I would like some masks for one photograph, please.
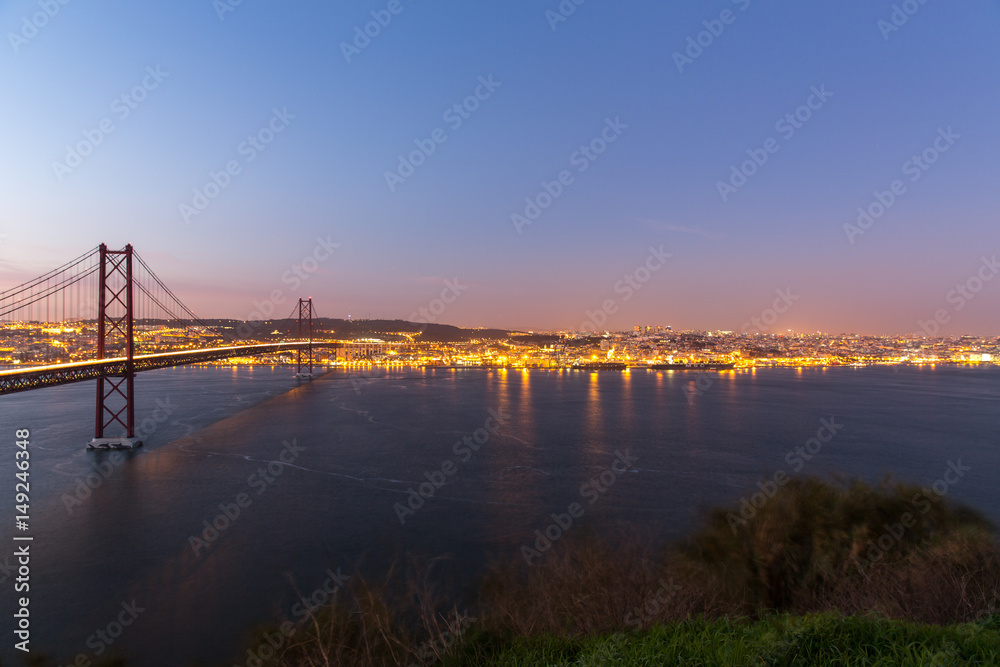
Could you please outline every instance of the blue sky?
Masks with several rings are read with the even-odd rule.
[[[915,331],[941,308],[949,315],[943,333],[1000,333],[1000,279],[981,267],[998,249],[1000,4],[996,0],[812,3],[714,0],[694,3],[440,2],[267,3],[260,0],[145,3],[0,2],[0,147],[0,282],[11,286],[104,242],[119,247],[130,241],[177,294],[203,316],[247,317],[277,289],[287,300],[313,295],[321,316],[407,318],[439,296],[448,278],[464,288],[437,320],[462,325],[536,329],[579,328],[607,305],[607,328],[666,323],[682,329],[736,329],[771,306],[779,289],[798,297],[772,330],[890,333]],[[573,180],[529,226],[512,222],[564,170]],[[846,228],[898,179],[906,189],[862,234]],[[724,200],[718,186],[770,140],[777,150]],[[299,286],[281,278],[315,252],[320,238],[340,245]],[[435,149],[403,182],[388,186],[385,173],[428,140]],[[775,124],[810,101],[813,88],[831,94],[791,135]],[[196,195],[232,162],[238,170],[203,210],[192,214]],[[610,118],[621,134],[591,161],[576,151],[600,136]],[[347,59],[343,50],[371,20],[392,19]],[[953,290],[978,274],[991,277],[959,309]],[[914,182],[903,166],[927,148],[936,159]],[[444,113],[478,91],[460,127]],[[67,171],[67,148],[96,142],[78,165]],[[651,247],[672,254],[655,271],[643,272]],[[259,151],[246,142],[273,123],[273,141]],[[678,71],[677,56],[700,38],[706,45]],[[563,22],[551,19],[561,6],[576,8]],[[627,275],[638,288],[620,289]]]

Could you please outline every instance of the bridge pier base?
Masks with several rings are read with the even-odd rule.
[[[131,450],[142,446],[142,441],[136,437],[119,437],[115,438],[93,438],[87,446],[88,450]]]

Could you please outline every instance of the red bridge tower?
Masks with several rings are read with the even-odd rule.
[[[124,373],[104,376],[97,379],[97,393],[95,435],[87,448],[94,449],[130,449],[141,446],[142,442],[135,436],[133,293],[133,249],[130,243],[121,251],[109,251],[106,244],[100,244],[100,267],[98,303],[97,359],[125,358]],[[108,437],[106,430],[117,425],[125,432],[121,435]]]
[[[303,326],[307,327],[308,338],[309,344],[305,353],[307,357],[306,363],[308,370],[303,372],[303,352],[300,348],[297,353],[297,367],[296,378],[301,379],[314,379],[313,368],[312,329],[313,307],[312,299],[310,296],[307,300],[300,298],[298,308],[298,337],[299,341],[303,341]]]

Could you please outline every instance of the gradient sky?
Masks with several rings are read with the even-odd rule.
[[[615,303],[607,329],[666,323],[678,329],[736,329],[771,306],[780,288],[798,297],[772,330],[884,333],[911,332],[942,308],[950,318],[942,333],[1000,334],[1000,275],[959,306],[947,296],[1000,250],[1000,4],[995,0],[927,0],[898,30],[884,32],[898,2],[888,0],[811,3],[759,0],[676,2],[587,0],[554,29],[546,11],[558,11],[559,1],[398,2],[402,10],[348,63],[340,45],[392,3],[386,0],[333,3],[206,0],[169,2],[0,1],[0,284],[7,288],[104,243],[119,247],[130,241],[175,292],[202,316],[246,318],[275,290],[282,292],[281,317],[299,296],[314,296],[320,316],[406,318],[433,301],[452,278],[465,288],[436,320],[452,324],[529,329],[576,329],[609,299]],[[448,137],[405,182],[390,191],[384,173],[439,127]],[[574,180],[538,219],[518,232],[510,219],[564,169]],[[716,185],[771,137],[781,148],[725,202]],[[233,159],[242,170],[206,209],[186,222],[179,208]],[[898,178],[907,190],[869,229],[849,243],[845,228]],[[573,153],[599,135],[609,117],[629,126],[582,174],[571,163]],[[949,128],[961,137],[914,183],[904,172],[904,164]],[[251,163],[237,147],[269,123],[275,108],[296,116]],[[106,118],[115,128],[72,172],[57,175],[54,166]],[[442,115],[490,76],[501,85],[455,130]],[[775,123],[807,101],[813,86],[834,93],[790,139]],[[319,237],[341,244],[297,290],[281,276],[313,254]],[[680,72],[674,56],[727,9],[732,22]],[[673,256],[627,299],[617,282],[634,273],[660,245]],[[124,119],[115,100],[142,83],[148,66],[168,74]],[[37,32],[30,23],[48,2],[59,9]]]

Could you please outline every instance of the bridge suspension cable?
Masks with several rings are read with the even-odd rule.
[[[85,293],[85,300],[81,304],[80,295],[80,285],[82,281],[88,288],[93,280],[89,280],[99,269],[99,247],[86,253],[47,273],[19,285],[0,292],[0,317],[11,321],[18,319],[25,321],[42,320],[49,322],[53,321],[53,310],[58,316],[57,320],[64,322],[70,319],[87,319],[86,314],[93,318],[97,313],[88,313],[91,304],[86,300],[89,289]],[[74,288],[69,306],[69,319],[67,315],[66,295],[70,293],[71,288]]]
[[[71,261],[21,285],[6,290],[0,291],[0,298],[5,299],[10,295],[16,294],[31,288],[66,270],[91,258],[96,256],[99,251],[99,246]]]
[[[162,299],[157,299],[148,289],[141,280],[137,281],[137,286],[151,301],[157,305],[174,320],[189,329],[195,329],[187,322],[194,322],[204,329],[213,333],[218,337],[224,340],[230,339],[226,335],[199,317],[173,293],[141,257],[135,252],[134,257],[155,285],[159,288]],[[188,317],[180,317],[162,302],[167,300],[171,301],[178,306]]]

